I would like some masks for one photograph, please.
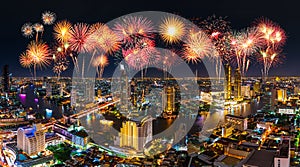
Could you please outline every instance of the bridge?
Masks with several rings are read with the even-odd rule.
[[[96,112],[107,107],[117,103],[121,100],[119,99],[115,100],[114,100],[110,102],[107,102],[98,106],[98,105],[97,103],[95,107],[94,105],[94,107],[83,110],[82,110],[78,113],[72,115],[71,118],[78,119],[94,112]]]

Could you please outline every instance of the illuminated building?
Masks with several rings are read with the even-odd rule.
[[[82,146],[83,147],[87,145],[89,141],[89,139],[90,139],[88,134],[84,129],[82,126],[78,126],[72,125],[68,131],[72,134],[72,140],[71,138],[72,143],[78,146]]]
[[[142,117],[135,119],[131,119],[130,121],[126,121],[122,123],[122,127],[121,127],[119,135],[120,139],[120,147],[129,147],[134,149],[138,151],[142,151],[146,143],[147,143],[152,140],[152,118],[148,116],[146,117]]]
[[[226,66],[226,82],[225,91],[226,89],[225,95],[225,99],[231,99],[232,93],[231,78],[231,67],[228,63]]]
[[[123,65],[121,65],[120,68],[121,74],[120,78],[119,91],[119,95],[120,101],[119,106],[121,114],[122,113],[127,113],[128,111],[129,103],[128,105],[129,95],[129,90],[128,77],[126,73],[125,69]]]
[[[20,150],[21,149],[29,155],[35,155],[42,151],[44,151],[45,145],[45,134],[42,128],[42,125],[40,124],[36,124],[32,127],[24,127],[18,128],[17,135],[17,146]]]
[[[286,167],[290,166],[290,139],[284,138],[281,143],[281,145],[278,153],[277,154],[276,156],[275,154],[274,161],[274,167]]]
[[[234,77],[234,99],[240,101],[238,100],[242,100],[241,91],[241,86],[242,82],[241,73],[239,69],[236,69]]]
[[[138,95],[137,91],[137,87],[136,83],[134,79],[132,79],[131,82],[130,86],[131,84],[131,101],[134,106],[137,106],[137,99]]]
[[[234,127],[230,126],[225,126],[223,127],[222,128],[222,137],[227,137],[231,135],[233,130],[234,130]]]
[[[235,129],[237,129],[243,131],[247,129],[248,127],[248,125],[247,118],[242,117],[228,114],[228,115],[225,116],[225,123],[231,123]]]
[[[164,112],[169,113],[167,114],[172,114],[175,109],[175,88],[171,86],[166,86],[168,87],[164,87],[163,96],[163,106]]]
[[[250,95],[251,90],[250,92],[250,86],[248,85],[244,86],[241,86],[241,96],[244,97],[250,98],[251,94]]]
[[[286,89],[278,89],[277,92],[277,101],[282,103],[285,104],[287,100],[287,93]]]
[[[97,97],[101,97],[102,93],[102,90],[101,89],[97,89]]]
[[[260,88],[261,90],[261,85],[259,81],[256,81],[253,86],[253,89],[255,93],[260,93],[261,92]]]

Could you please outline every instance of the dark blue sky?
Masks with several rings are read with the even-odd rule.
[[[48,9],[56,14],[58,20],[68,19],[72,22],[85,22],[90,23],[99,22],[105,22],[129,13],[149,10],[156,11],[161,11],[174,13],[186,18],[204,18],[214,14],[218,16],[227,16],[233,28],[238,29],[249,26],[256,18],[263,16],[268,18],[279,24],[286,31],[288,38],[284,50],[286,58],[284,63],[275,69],[270,69],[270,75],[289,76],[300,76],[300,69],[299,71],[300,59],[298,53],[300,38],[300,19],[299,8],[297,2],[264,0],[232,1],[201,0],[195,1],[172,1],[164,0],[163,3],[158,1],[124,1],[93,0],[25,0],[10,0],[2,3],[0,8],[1,16],[0,36],[1,56],[0,64],[1,68],[4,64],[9,64],[10,70],[14,76],[29,76],[29,70],[23,68],[19,65],[18,58],[20,54],[25,50],[27,45],[30,40],[23,37],[20,31],[21,26],[27,22],[40,22],[41,13]],[[256,76],[260,76],[260,71],[257,65],[251,66],[247,75]],[[46,43],[52,36],[52,26],[44,28],[48,35],[44,36]],[[38,76],[47,75],[53,75],[53,72],[49,70],[38,71]],[[106,71],[113,69],[113,64]]]

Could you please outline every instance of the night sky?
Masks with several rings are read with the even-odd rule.
[[[300,18],[299,7],[296,1],[277,1],[254,0],[242,1],[244,0],[232,1],[200,0],[194,2],[180,1],[169,1],[163,0],[164,3],[152,1],[131,1],[125,0],[121,1],[99,0],[74,0],[70,1],[64,0],[9,0],[1,3],[1,24],[0,28],[1,36],[1,56],[0,67],[8,63],[13,76],[30,76],[29,70],[22,68],[19,64],[18,58],[21,53],[26,50],[26,46],[30,40],[22,36],[20,29],[24,23],[29,22],[33,23],[37,22],[41,22],[41,14],[46,10],[56,13],[57,20],[62,20],[67,19],[73,23],[78,22],[83,22],[90,23],[101,22],[105,23],[113,19],[133,12],[148,11],[162,11],[180,15],[185,18],[204,18],[214,14],[218,16],[227,16],[233,29],[240,29],[251,25],[254,20],[262,16],[266,17],[276,22],[285,30],[288,37],[283,53],[286,57],[283,64],[279,65],[276,69],[270,69],[270,75],[283,76],[300,76],[300,72],[299,68],[300,62],[300,58],[298,52],[300,40]],[[50,42],[52,37],[52,26],[45,26],[45,32],[44,41]],[[257,65],[252,65],[247,74],[249,76],[260,76],[260,71]],[[52,76],[55,74],[50,70],[38,71],[37,76]],[[110,65],[106,71],[113,69],[114,65]]]

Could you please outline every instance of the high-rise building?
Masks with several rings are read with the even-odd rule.
[[[33,127],[28,126],[26,127],[22,127],[18,128],[17,135],[17,146],[20,150],[21,149],[29,155],[35,155],[42,151],[44,151],[45,147],[45,134],[41,124],[34,124]]]
[[[3,92],[9,93],[10,85],[9,69],[9,66],[8,65],[4,65],[2,73],[2,80],[3,88]]]
[[[120,141],[120,147],[129,147],[134,149],[138,151],[143,151],[143,149],[146,143],[150,142],[152,139],[152,118],[148,116],[146,117],[142,117],[123,122],[120,131],[119,135]]]
[[[225,90],[226,90],[225,94],[225,98],[226,100],[231,99],[232,93],[231,77],[231,67],[228,63],[226,66],[226,83]]]
[[[282,103],[285,104],[287,100],[287,93],[286,89],[278,89],[277,92],[277,101]]]
[[[250,86],[248,85],[244,85],[246,86],[241,86],[241,96],[243,97],[250,98],[251,96]]]
[[[128,77],[125,69],[123,65],[121,65],[120,68],[121,69],[120,72],[121,72],[119,88],[119,93],[118,97],[120,98],[119,108],[121,113],[126,113],[128,112],[129,102],[129,90]]]
[[[261,85],[259,81],[256,81],[253,86],[253,89],[255,93],[260,93],[261,92],[260,88],[261,90]]]
[[[168,87],[164,87],[163,96],[163,108],[164,112],[169,113],[167,114],[172,114],[175,110],[175,88],[172,86],[166,86]]]
[[[241,73],[239,69],[236,69],[234,77],[234,99],[236,100],[240,100],[242,99],[241,92],[241,88],[242,82]]]
[[[138,99],[137,85],[135,80],[134,77],[131,81],[130,85],[131,87],[131,101],[134,106],[137,106],[137,97]]]

